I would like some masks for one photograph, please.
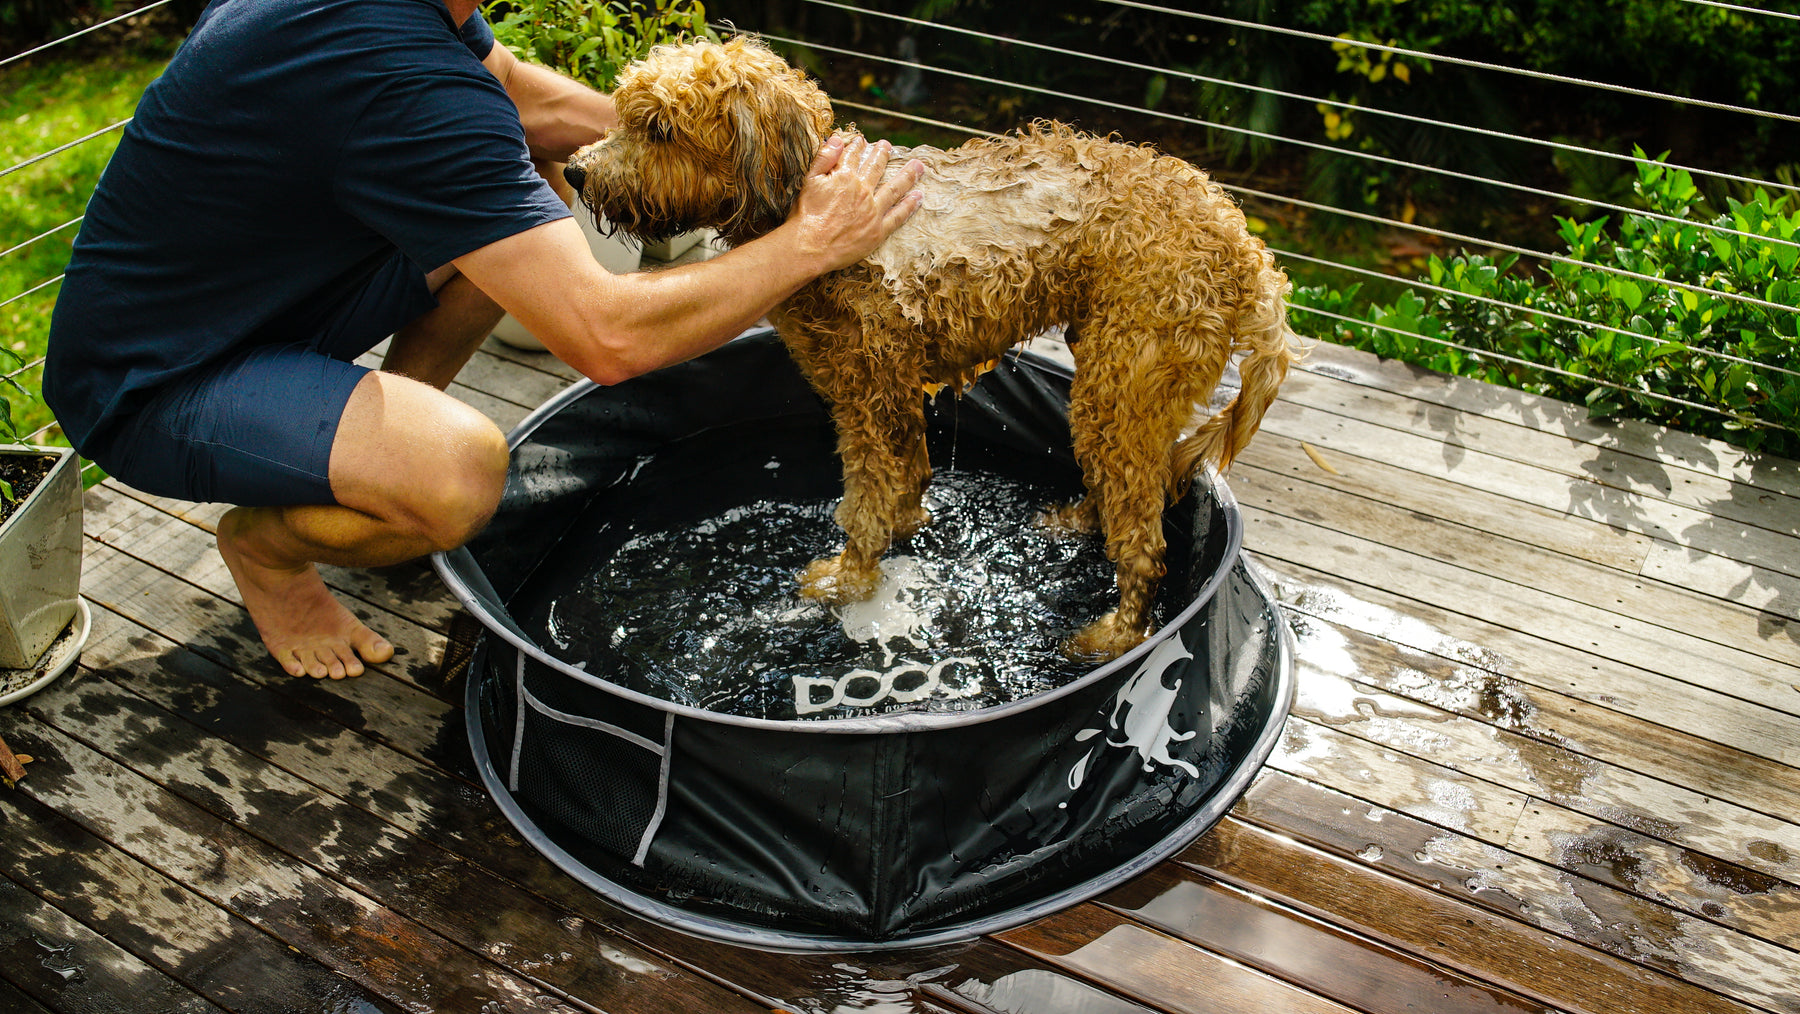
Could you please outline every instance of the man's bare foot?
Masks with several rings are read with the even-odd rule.
[[[365,664],[385,662],[395,654],[391,644],[361,622],[333,597],[312,563],[287,568],[258,561],[253,531],[255,512],[235,507],[219,520],[217,544],[266,648],[289,675],[339,679],[361,675]]]

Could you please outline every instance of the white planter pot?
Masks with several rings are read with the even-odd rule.
[[[0,648],[0,669],[21,669],[33,666],[77,614],[82,548],[82,490],[78,456],[70,449],[0,444],[0,456],[55,456],[59,460],[0,528]]]
[[[669,239],[644,245],[643,256],[648,259],[665,262],[672,261],[689,251],[709,234],[704,229],[680,234]]]
[[[621,233],[610,236],[604,234],[596,227],[593,216],[586,207],[571,199],[571,209],[585,236],[596,260],[611,273],[622,274],[638,270],[642,256],[642,249],[637,241]],[[533,351],[544,351],[544,345],[512,316],[507,314],[493,330],[494,337],[515,348]]]

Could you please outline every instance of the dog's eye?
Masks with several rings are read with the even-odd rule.
[[[646,134],[651,142],[660,144],[669,142],[672,138],[672,130],[667,122],[660,120],[652,120],[646,126]]]

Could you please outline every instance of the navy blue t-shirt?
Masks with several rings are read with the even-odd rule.
[[[349,295],[399,252],[425,271],[498,240],[570,214],[532,167],[515,106],[481,62],[495,43],[479,12],[458,29],[442,0],[214,0],[163,75],[148,88],[90,202],[55,309],[44,378],[44,397],[75,446],[99,439],[158,386],[252,344],[304,341],[320,307]]]

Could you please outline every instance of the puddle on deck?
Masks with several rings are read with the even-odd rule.
[[[1308,780],[1373,801],[1367,845],[1346,850],[1373,867],[1525,919],[1534,926],[1781,1011],[1800,1011],[1800,996],[1772,956],[1800,943],[1800,889],[1771,873],[1791,874],[1795,850],[1767,838],[1736,839],[1765,828],[1768,818],[1585,756],[1533,699],[1542,692],[1511,679],[1503,656],[1334,589],[1276,581],[1297,641],[1297,715],[1271,762]],[[1383,807],[1427,825],[1396,838],[1380,830]],[[1755,936],[1727,937],[1714,922]],[[1738,860],[1726,862],[1682,842]],[[1412,841],[1401,854],[1395,841]]]

